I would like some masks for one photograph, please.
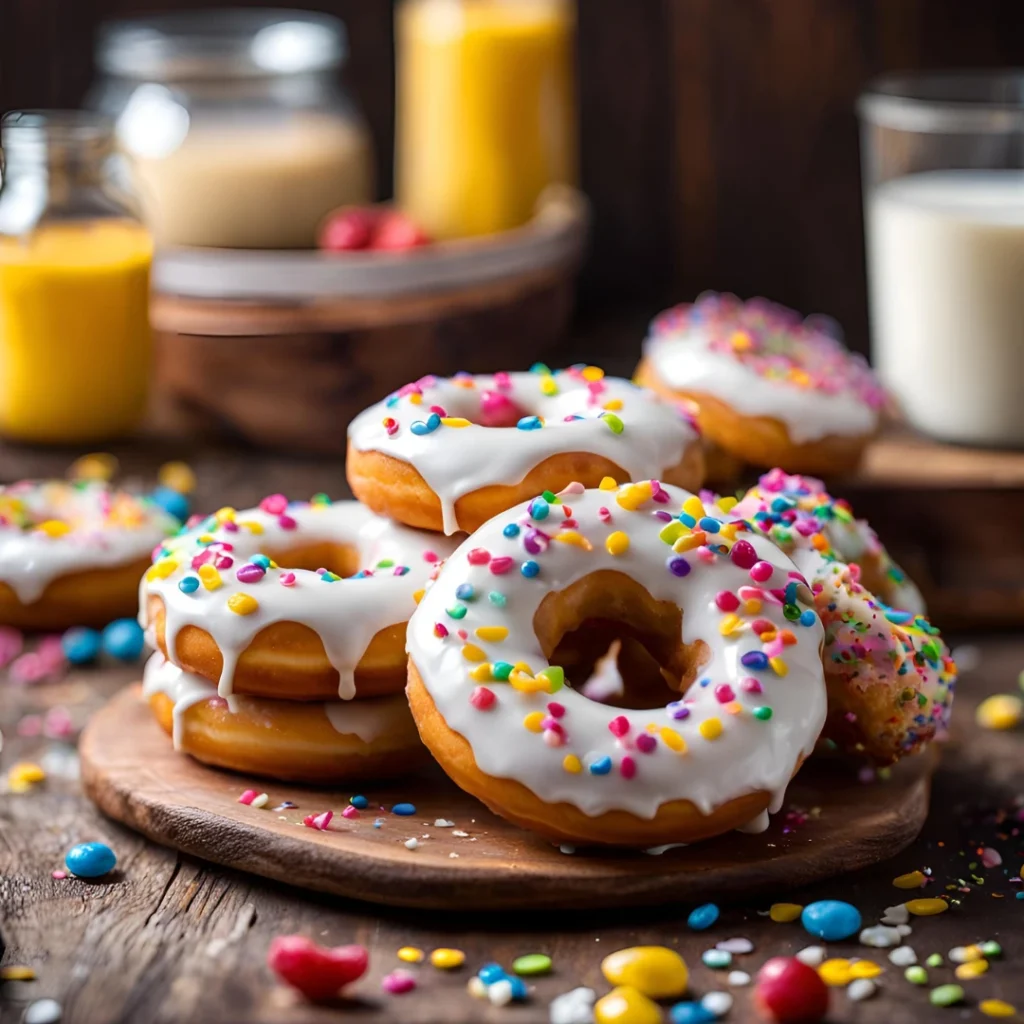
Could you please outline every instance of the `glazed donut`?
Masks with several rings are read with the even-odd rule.
[[[617,487],[609,480],[607,489],[568,488],[554,501],[537,498],[487,522],[448,559],[409,622],[409,702],[422,739],[451,778],[497,813],[558,842],[649,846],[711,837],[735,828],[763,829],[782,804],[787,783],[816,744],[827,711],[820,651],[824,633],[809,591],[793,563],[775,545],[681,489],[646,481]],[[658,660],[670,686],[641,710],[616,708],[588,699],[550,658],[564,636],[595,620],[635,632]]]
[[[829,698],[829,716],[824,735],[841,747],[887,765],[919,749],[946,730],[955,691],[956,667],[937,629],[923,615],[923,602],[918,591],[891,559],[867,523],[855,520],[847,504],[828,495],[821,481],[788,475],[779,470],[769,472],[731,511],[783,548],[809,581],[825,628],[824,669]]]
[[[281,495],[272,495],[251,510],[222,509],[161,546],[140,587],[140,621],[151,633],[153,644],[174,664],[217,683],[220,696],[229,698],[234,692],[293,700],[346,699],[400,692],[405,680],[405,623],[415,607],[414,595],[454,543],[446,538],[415,531],[378,518],[356,502],[289,502]]]
[[[575,479],[591,487],[608,475],[619,481],[659,475],[665,481],[697,489],[703,480],[703,458],[696,429],[681,408],[663,402],[625,380],[607,377],[596,367],[577,367],[554,373],[541,365],[530,372],[474,376],[464,373],[449,379],[427,377],[406,386],[359,415],[348,428],[347,478],[355,496],[376,512],[415,527],[445,532],[472,531],[497,514],[543,491],[556,492]]]
[[[801,323],[798,314],[760,298],[743,303],[734,296],[708,293],[692,304],[679,305],[653,320],[636,380],[665,396],[690,398],[699,404],[698,422],[706,438],[749,463],[766,468],[781,466],[792,472],[835,473],[855,468],[866,444],[877,429],[886,394],[865,361],[828,334],[812,318]]]
[[[302,703],[239,696],[234,712],[209,681],[181,670],[156,653],[149,659],[144,671],[143,695],[162,728],[172,736],[174,748],[212,766],[294,782],[324,784],[401,775],[425,761],[425,753],[403,697],[396,695],[349,702]]]
[[[148,567],[150,551],[180,524],[148,498],[113,489],[101,482],[24,481],[0,488],[0,624],[29,629],[63,629],[72,626],[103,626],[117,618],[133,614],[139,580]]]

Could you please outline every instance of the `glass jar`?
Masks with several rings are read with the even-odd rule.
[[[403,0],[396,13],[397,98],[396,103],[396,195],[399,205],[436,240],[508,231],[527,222],[534,214],[538,199],[547,186],[576,181],[576,119],[574,89],[574,10],[568,0]]]
[[[98,116],[76,112],[25,112],[7,114],[0,122],[0,139],[4,160],[0,208],[0,430],[7,437],[34,442],[84,442],[104,439],[131,430],[145,411],[151,354],[148,303],[152,241],[137,217],[134,203],[112,176],[113,124]]]
[[[887,77],[872,84],[859,103],[871,316],[873,361],[911,424],[940,439],[967,443],[1024,446],[1024,403],[1021,398],[1024,375],[1024,75],[1005,73],[961,73]]]
[[[115,22],[101,28],[96,59],[104,77],[90,98],[90,105],[116,119],[119,146],[129,159],[145,216],[159,245],[276,249],[313,247],[319,221],[336,206],[365,203],[372,198],[373,159],[369,132],[337,80],[347,51],[344,25],[330,16],[287,11],[227,10],[173,14]]]

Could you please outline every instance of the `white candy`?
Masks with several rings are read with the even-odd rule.
[[[912,947],[903,945],[893,949],[889,954],[889,960],[895,965],[899,967],[906,967],[917,963],[917,956],[916,952]]]
[[[859,936],[859,941],[863,944],[876,948],[886,948],[899,945],[901,938],[899,931],[895,928],[880,925],[863,929]]]
[[[511,982],[507,979],[500,979],[487,987],[487,997],[491,1004],[497,1006],[504,1006],[511,1002],[513,997],[513,992]]]
[[[871,997],[877,990],[877,986],[873,980],[866,978],[859,978],[853,980],[847,987],[846,991],[847,995],[851,1001],[860,1001]]]
[[[905,937],[911,934],[913,930],[909,924],[900,924],[895,927],[897,931],[901,937]]]
[[[587,987],[578,987],[555,998],[549,1006],[549,1018],[550,1024],[593,1024],[594,1020],[593,1007],[596,997],[595,991]]]
[[[716,945],[716,949],[726,951],[735,954],[746,954],[753,951],[754,945],[750,939],[743,937],[738,937],[720,941]]]
[[[417,849],[419,845],[419,841],[414,837],[407,840],[404,845],[408,850],[412,851]]]
[[[751,977],[747,972],[736,970],[730,972],[727,977],[727,983],[732,986],[737,987],[747,986],[751,982]]]
[[[826,951],[824,947],[818,946],[809,946],[802,949],[795,954],[796,958],[806,965],[813,967],[818,967],[824,962],[826,955]]]
[[[712,991],[703,996],[701,1000],[701,1004],[705,1009],[719,1017],[725,1016],[729,1011],[733,1004],[733,997],[730,993],[722,991]]]
[[[909,912],[905,904],[900,904],[886,908],[880,920],[882,924],[892,926],[906,924],[909,920]]]
[[[442,828],[446,828],[453,827],[455,823],[452,821],[441,818],[439,818],[434,821],[434,827]]]
[[[467,983],[467,991],[470,996],[477,999],[488,999],[487,986],[481,978],[477,976],[473,976]]]
[[[54,1024],[61,1020],[63,1011],[60,1003],[50,997],[34,1001],[26,1008],[22,1019],[24,1024]]]

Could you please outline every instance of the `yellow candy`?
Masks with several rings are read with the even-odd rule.
[[[108,453],[90,453],[76,460],[68,470],[68,475],[72,480],[81,481],[110,481],[118,471],[118,461],[116,457]]]
[[[421,394],[414,392],[408,396],[408,399],[411,404],[419,405],[422,404],[423,399]]]
[[[696,495],[692,495],[683,502],[682,510],[696,519],[699,519],[705,516],[705,509],[700,499]]]
[[[31,981],[36,979],[36,973],[32,968],[25,966],[13,965],[4,968],[0,968],[0,980],[9,981]]]
[[[555,535],[552,539],[557,542],[579,547],[587,551],[592,551],[592,545],[589,540],[577,531],[571,530],[564,530]]]
[[[636,989],[629,986],[622,986],[614,989],[594,1005],[594,1016],[595,1024],[661,1024],[662,1016],[660,1007]]]
[[[732,496],[720,497],[718,503],[718,507],[725,512],[729,512],[738,502],[738,498]]]
[[[227,603],[228,608],[235,613],[243,616],[251,614],[258,610],[259,606],[257,599],[248,594],[242,593],[235,593],[228,598]]]
[[[206,564],[199,567],[197,571],[200,579],[205,589],[212,591],[217,589],[223,584],[219,572],[211,564]]]
[[[624,403],[621,399],[612,399],[604,403],[603,409],[607,411],[621,411]]]
[[[685,739],[675,730],[667,726],[663,726],[659,731],[659,735],[663,743],[673,751],[679,753],[683,753],[687,750]]]
[[[979,977],[987,972],[989,968],[989,962],[984,959],[978,959],[958,965],[955,970],[955,975],[958,980],[970,980]]]
[[[852,979],[867,978],[869,979],[874,978],[881,974],[883,969],[879,964],[869,960],[858,960],[850,964],[850,974]]]
[[[798,919],[803,909],[802,905],[790,903],[776,903],[771,906],[769,914],[771,920],[778,923],[788,923]]]
[[[834,958],[824,961],[818,968],[819,975],[826,985],[833,987],[840,987],[848,985],[853,978],[851,971],[851,962],[847,959]]]
[[[470,671],[469,675],[475,681],[481,683],[489,682],[493,681],[492,667],[490,663],[483,663],[474,666]]]
[[[547,375],[542,377],[540,387],[543,394],[547,396],[555,396],[558,392],[558,386],[553,376]]]
[[[596,382],[602,380],[605,376],[603,369],[595,366],[588,366],[582,370],[582,377],[589,382]]]
[[[717,718],[708,718],[699,725],[699,730],[703,738],[710,741],[715,740],[721,736],[723,729],[721,721]]]
[[[421,588],[413,592],[414,603],[418,605],[422,599],[425,593],[425,588]]]
[[[542,723],[545,717],[545,713],[539,710],[530,712],[524,717],[523,722],[524,727],[532,732],[539,733],[543,731]]]
[[[195,474],[191,468],[186,463],[179,461],[172,461],[161,466],[158,472],[158,481],[161,485],[181,494],[188,494],[195,490],[197,482]]]
[[[486,661],[487,655],[479,646],[471,643],[466,643],[462,649],[462,655],[465,660],[472,662],[481,662]]]
[[[223,507],[214,514],[214,517],[219,524],[234,520],[236,516],[236,510],[231,507]]]
[[[581,774],[583,766],[579,758],[575,755],[569,754],[563,759],[562,766],[565,771],[572,774]]]
[[[465,961],[465,953],[459,949],[445,948],[437,948],[430,955],[430,962],[434,967],[445,970],[451,970],[462,966]]]
[[[606,956],[601,965],[602,973],[611,985],[631,987],[642,994],[653,999],[667,999],[682,996],[686,990],[688,982],[688,971],[684,961],[677,951],[663,946],[639,946],[625,948]]]
[[[43,768],[37,764],[30,762],[17,762],[8,770],[8,782],[13,786],[28,787],[46,780],[46,774]]]
[[[476,636],[483,641],[496,643],[504,641],[507,637],[509,632],[509,628],[502,626],[488,626],[476,628],[475,632]]]
[[[933,916],[944,912],[949,909],[949,904],[944,900],[937,898],[924,898],[909,901],[904,905],[911,914],[918,916]]]
[[[540,676],[536,677],[519,671],[513,671],[509,677],[509,683],[516,691],[528,693],[550,692],[551,684],[548,678]]]
[[[461,417],[442,417],[440,421],[442,425],[454,428],[464,428],[471,425],[471,421]]]
[[[67,523],[60,520],[47,520],[37,525],[37,530],[44,533],[50,537],[55,538],[63,536],[67,534],[71,531],[71,526]]]
[[[1011,1004],[999,999],[987,999],[981,1001],[978,1005],[978,1009],[983,1015],[995,1018],[1007,1018],[1015,1016],[1017,1012],[1016,1008]]]
[[[629,535],[621,531],[616,531],[609,535],[605,542],[606,548],[610,555],[617,556],[624,554],[628,550],[630,543]]]
[[[171,559],[162,559],[154,564],[146,571],[146,580],[149,581],[166,578],[178,569],[178,563]]]
[[[912,889],[919,888],[924,885],[926,876],[920,870],[917,870],[901,875],[893,879],[892,885],[901,889]]]
[[[399,949],[396,956],[405,963],[421,963],[424,959],[425,955],[423,950],[416,947],[407,946]]]
[[[617,482],[611,476],[604,476],[599,484],[599,489],[605,491],[615,490],[618,486]]]
[[[978,707],[975,714],[977,724],[983,728],[995,730],[1007,730],[1015,728],[1024,716],[1024,700],[1014,695],[995,695],[984,700]]]
[[[238,523],[239,526],[246,529],[254,535],[262,535],[264,532],[264,528],[262,524],[253,520],[245,520]]]
[[[673,520],[662,528],[659,533],[659,538],[667,544],[672,544],[681,536],[690,532],[690,528],[678,520]]]
[[[729,636],[742,626],[742,622],[738,616],[734,613],[728,613],[722,619],[719,624],[719,631],[722,636]]]
[[[783,677],[788,674],[788,665],[781,657],[773,657],[769,659],[769,664],[778,676]]]
[[[677,553],[683,553],[687,551],[698,547],[704,544],[706,539],[705,535],[703,531],[695,531],[691,533],[682,535],[673,543],[673,551]]]
[[[616,497],[617,503],[623,508],[630,511],[635,511],[645,502],[651,498],[653,492],[649,481],[635,484],[626,484],[619,492]]]

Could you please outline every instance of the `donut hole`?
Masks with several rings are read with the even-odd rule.
[[[638,710],[661,707],[677,699],[694,682],[701,667],[708,659],[709,652],[703,641],[683,642],[683,612],[674,602],[658,601],[634,578],[613,570],[601,570],[585,577],[561,591],[547,594],[534,616],[534,630],[548,660],[565,668],[567,683],[580,692],[607,705]],[[614,656],[622,682],[621,691],[592,696],[593,687],[584,685],[603,667],[603,659]]]
[[[314,542],[278,550],[265,552],[272,560],[284,569],[314,571],[323,568],[343,578],[354,575],[362,568],[368,568],[360,564],[359,550],[354,546],[336,542]]]

